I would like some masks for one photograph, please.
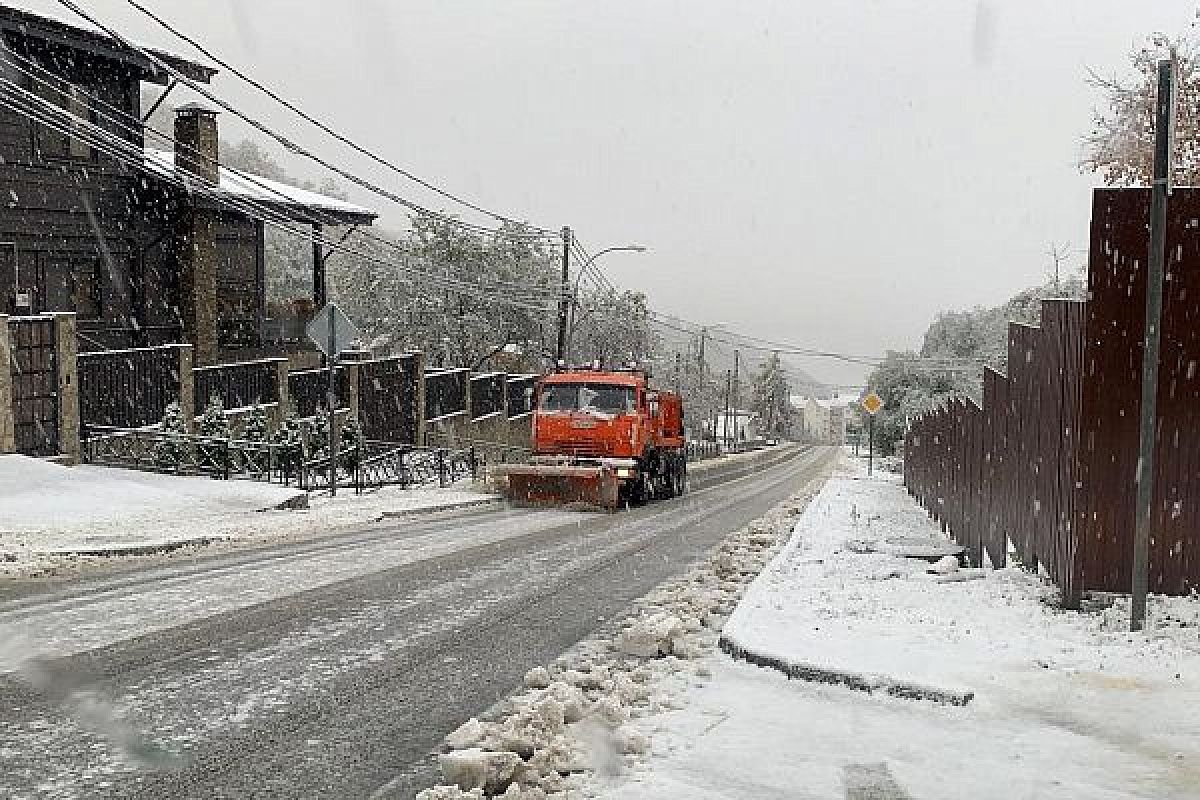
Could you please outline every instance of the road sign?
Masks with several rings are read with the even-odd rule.
[[[351,348],[354,341],[361,338],[361,333],[346,315],[333,303],[327,303],[306,326],[306,334],[321,352],[331,359],[335,359],[342,352]]]
[[[864,410],[873,417],[883,408],[884,403],[877,393],[871,391],[861,401],[861,405]]]

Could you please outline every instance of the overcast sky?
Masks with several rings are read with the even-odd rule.
[[[1016,291],[1045,279],[1050,241],[1071,242],[1083,264],[1093,177],[1078,175],[1079,142],[1097,99],[1085,85],[1086,67],[1125,71],[1128,51],[1155,29],[1177,34],[1190,30],[1195,0],[948,0],[739,2],[616,0],[600,2],[338,0],[142,0],[223,55],[378,153],[482,204],[554,229],[569,223],[590,250],[636,241],[653,249],[644,255],[615,254],[600,263],[616,283],[645,291],[658,310],[796,344],[855,354],[914,347],[937,310],[999,304]],[[226,75],[213,84],[222,95],[329,155],[343,152]],[[138,39],[186,54],[188,50],[120,0],[82,0],[83,5]],[[347,154],[344,164],[435,207],[439,201]],[[856,382],[860,369],[813,359],[803,367],[830,382]],[[352,193],[355,200],[377,207],[397,226],[401,213],[377,197]],[[25,0],[20,5],[69,16],[54,0]],[[239,138],[243,132],[223,116],[223,136]]]

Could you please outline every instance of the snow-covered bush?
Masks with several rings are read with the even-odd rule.
[[[264,408],[259,405],[255,405],[249,415],[243,429],[241,439],[250,442],[264,442],[268,441],[270,434],[269,416]]]
[[[176,469],[183,463],[187,461],[189,454],[189,444],[184,438],[168,438],[156,443],[153,455],[155,463],[159,466],[171,469]],[[160,426],[160,432],[167,435],[176,436],[182,436],[187,434],[187,426],[179,402],[172,402],[164,410],[164,414]]]

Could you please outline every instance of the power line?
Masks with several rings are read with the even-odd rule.
[[[44,99],[30,93],[6,79],[0,82],[0,105],[23,114],[32,120],[64,135],[78,138],[123,165],[257,219],[268,225],[308,240],[315,238],[337,251],[350,253],[370,262],[399,268],[403,271],[414,272],[406,265],[400,265],[336,242],[297,231],[290,219],[264,206],[214,191],[202,182],[187,180],[171,173],[163,174],[147,166],[144,153],[135,145],[89,122],[84,121]],[[422,277],[465,294],[470,294],[499,303],[544,312],[546,307],[533,305],[489,291],[482,291],[470,285],[423,273]]]
[[[524,226],[543,234],[554,233],[548,229],[527,224],[475,204],[443,189],[363,147],[302,110],[293,103],[257,80],[245,74],[239,69],[217,56],[191,36],[183,32],[136,0],[126,0],[130,5],[181,40],[189,44],[208,59],[259,91],[265,94],[320,130],[358,153],[367,157],[378,164],[453,202],[507,224]]]
[[[448,287],[462,287],[515,294],[531,298],[550,295],[556,290],[551,286],[540,287],[501,281],[468,282],[456,280],[412,268],[406,263],[399,270],[420,279],[440,280]],[[234,185],[248,184],[290,203],[292,199],[270,183],[250,173],[224,166],[205,154],[164,134],[158,135],[186,153],[224,169]],[[97,118],[109,121],[117,128],[137,137],[142,130],[141,121],[92,94],[84,91],[82,95]],[[16,71],[43,86],[54,89],[59,78],[56,74],[5,48],[0,47],[5,63]],[[271,214],[292,224],[292,219],[253,199],[242,198],[242,209],[251,209],[250,216],[260,219]],[[412,256],[400,243],[364,231],[360,235],[398,252],[407,260]],[[334,218],[323,214],[319,209],[314,213],[310,216],[322,218],[315,221],[336,226],[340,223]],[[17,59],[51,79],[47,80],[14,62],[10,58]],[[71,126],[93,124],[88,120],[71,115]],[[312,242],[313,236],[307,232],[288,231]],[[53,109],[64,114],[70,113],[51,103]],[[331,240],[319,236],[317,241],[325,244]],[[126,166],[139,167],[124,162]],[[40,102],[49,102],[39,97]]]
[[[234,107],[151,52],[132,43],[112,28],[106,25],[84,10],[72,0],[57,0],[57,2],[85,20],[131,51],[139,54],[176,80],[274,140],[288,151],[304,157],[335,173],[352,183],[419,214],[481,234],[518,240],[545,239],[549,235],[542,233],[522,234],[503,229],[491,229],[461,220],[449,215],[431,210],[362,178],[328,161],[276,132],[263,123]]]

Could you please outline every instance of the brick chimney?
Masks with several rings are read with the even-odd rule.
[[[184,335],[193,346],[193,359],[196,366],[215,364],[219,355],[217,328],[217,284],[216,209],[212,203],[192,193],[181,204],[176,222],[175,250],[179,272],[179,309]],[[213,186],[219,183],[217,111],[199,104],[191,103],[176,108],[175,129],[175,163],[178,171]]]

